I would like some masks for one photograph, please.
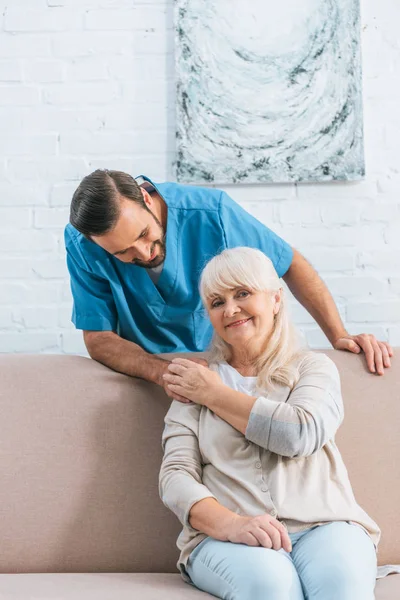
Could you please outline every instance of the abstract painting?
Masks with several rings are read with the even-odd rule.
[[[251,183],[356,180],[365,175],[363,139],[359,0],[198,0],[175,0],[176,111],[176,174],[178,181],[189,183]]]

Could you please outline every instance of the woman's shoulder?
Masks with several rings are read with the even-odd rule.
[[[313,372],[312,371],[329,375],[335,378],[339,378],[339,372],[333,360],[324,353],[307,350],[296,357],[298,367],[300,375]]]

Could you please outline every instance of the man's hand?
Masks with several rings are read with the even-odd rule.
[[[385,342],[381,342],[376,339],[374,335],[368,334],[361,334],[357,335],[347,335],[336,340],[333,344],[334,348],[340,350],[346,350],[358,354],[362,351],[365,353],[367,365],[369,369],[372,373],[377,373],[380,375],[384,375],[384,368],[389,368],[391,365],[390,357],[393,357],[393,350],[389,344]]]
[[[176,394],[181,398],[185,398],[198,404],[205,405],[208,399],[217,393],[218,388],[224,385],[219,375],[202,364],[197,361],[189,360],[181,358],[175,358],[170,364],[168,368],[168,373],[164,374],[163,378],[166,383],[170,394]]]
[[[228,540],[233,543],[244,544],[250,546],[260,546],[270,549],[279,550],[282,548],[287,552],[291,552],[292,548],[291,540],[285,527],[279,521],[268,514],[264,514],[256,517],[234,515],[235,516],[227,533]]]
[[[162,385],[167,396],[175,400],[179,401],[183,403],[190,403],[189,399],[177,393],[172,391],[169,386],[169,382],[164,378],[164,374],[170,374],[169,368],[170,362],[169,362],[162,376],[162,381],[161,385]],[[193,357],[189,361],[199,364],[204,367],[208,368],[208,364],[207,360],[200,358]]]

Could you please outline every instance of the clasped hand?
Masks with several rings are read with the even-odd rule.
[[[219,375],[203,364],[186,359],[180,358],[173,359],[168,368],[169,372],[163,375],[163,379],[168,391],[169,395],[175,399],[183,402],[191,401],[202,405],[206,405],[208,400],[213,394],[217,393],[218,388],[223,385],[222,381]]]

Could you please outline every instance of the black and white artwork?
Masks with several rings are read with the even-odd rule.
[[[176,172],[178,181],[189,183],[249,183],[356,180],[364,176],[359,0],[175,0],[176,101],[177,105],[176,136],[177,141]]]

